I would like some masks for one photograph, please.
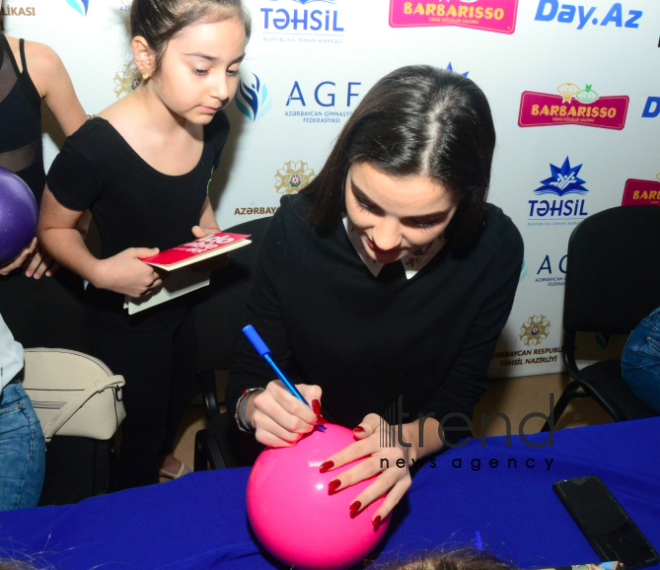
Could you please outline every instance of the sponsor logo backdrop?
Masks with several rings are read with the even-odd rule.
[[[245,0],[253,19],[253,37],[249,43],[238,95],[227,112],[232,124],[231,136],[209,190],[222,228],[275,212],[281,196],[301,189],[319,172],[338,133],[369,88],[385,73],[405,64],[430,64],[468,74],[489,97],[499,140],[494,161],[490,201],[502,207],[519,227],[526,243],[525,266],[512,314],[496,349],[491,368],[492,377],[561,371],[562,317],[565,259],[569,234],[584,217],[621,203],[660,203],[660,86],[659,63],[660,3],[643,0],[591,0],[585,5],[547,0]],[[92,115],[129,93],[133,84],[128,32],[129,0],[4,0],[7,33],[52,45],[63,58],[85,110]],[[53,126],[46,126],[45,159],[48,167],[62,141]],[[583,343],[599,357],[614,345],[590,334]]]

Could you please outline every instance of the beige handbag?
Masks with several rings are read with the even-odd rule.
[[[121,388],[126,383],[122,375],[113,375],[109,368],[101,361],[83,353],[64,349],[32,348],[25,350],[25,366],[23,386],[31,400],[47,442],[56,434],[106,440],[111,438],[125,417]]]

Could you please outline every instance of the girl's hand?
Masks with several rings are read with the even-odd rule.
[[[368,414],[353,431],[357,441],[327,459],[321,466],[321,472],[329,471],[362,458],[360,462],[340,474],[329,483],[335,492],[374,476],[377,476],[370,485],[354,498],[350,506],[351,515],[355,515],[375,500],[387,493],[385,500],[373,516],[372,521],[375,527],[387,516],[411,486],[412,480],[409,467],[412,459],[411,454],[412,447],[401,447],[397,437],[388,437],[388,441],[394,440],[394,447],[382,447],[381,436],[386,429],[393,433],[396,427],[388,425],[378,414]],[[332,481],[339,482],[333,485]]]
[[[195,271],[215,271],[223,269],[228,264],[229,254],[223,254],[214,257],[206,261],[196,264],[192,270]],[[197,240],[219,232],[219,228],[215,227],[203,228],[200,226],[194,226],[191,231]]]
[[[200,239],[219,232],[219,228],[215,227],[203,228],[198,225],[192,227],[192,232],[196,239]]]
[[[32,257],[29,261],[25,274],[27,277],[31,277],[38,279],[45,274],[48,277],[52,276],[60,266],[43,248],[38,245],[37,246]]]
[[[265,390],[253,393],[248,401],[246,412],[246,422],[256,431],[255,436],[260,443],[272,447],[292,447],[305,434],[311,432],[319,421],[324,421],[321,416],[320,400],[322,391],[319,386],[313,385],[297,384],[296,386],[307,402],[311,404],[311,408],[306,405],[290,393],[280,380],[274,380],[269,382]]]
[[[22,266],[34,253],[37,247],[37,239],[36,237],[32,239],[30,244],[24,248],[18,256],[12,261],[3,265],[0,265],[0,275],[5,276],[12,272],[14,270]]]
[[[139,259],[157,254],[159,250],[155,248],[129,248],[109,258],[97,262],[93,283],[96,287],[106,289],[132,297],[138,297],[149,294],[162,283],[162,279],[153,268]]]

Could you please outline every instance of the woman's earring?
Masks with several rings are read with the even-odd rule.
[[[142,78],[145,82],[149,77],[149,73],[148,72],[144,72],[143,74],[142,72]]]

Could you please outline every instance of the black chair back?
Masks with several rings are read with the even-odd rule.
[[[655,308],[660,307],[660,247],[656,247],[660,234],[660,206],[620,206],[603,211],[585,219],[571,234],[568,249],[563,325],[566,331],[585,331],[609,334],[628,334]]]

